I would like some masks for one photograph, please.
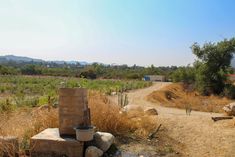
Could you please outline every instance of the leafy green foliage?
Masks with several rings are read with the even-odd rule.
[[[225,96],[231,99],[235,99],[235,86],[231,84],[227,84],[225,87],[223,92],[224,96]]]
[[[81,72],[80,77],[83,78],[92,79],[96,79],[96,77],[97,77],[95,72],[93,70],[89,69],[89,70]]]
[[[14,110],[15,107],[14,106],[9,100],[10,99],[3,99],[5,100],[0,100],[0,112],[9,112],[13,110]]]
[[[227,81],[227,77],[226,77],[229,72],[230,67],[232,58],[234,53],[235,53],[235,38],[233,38],[229,40],[224,39],[226,40],[216,43],[208,43],[204,44],[201,48],[197,43],[193,44],[192,48],[193,54],[195,54],[197,58],[197,62],[195,63],[196,71],[196,78],[195,78],[197,90],[198,89],[202,94],[206,95],[211,94],[211,93],[218,94],[222,93],[225,87],[225,85]]]
[[[28,65],[24,66],[21,70],[21,73],[27,75],[40,75],[42,72],[40,68],[34,65]]]
[[[8,104],[4,98],[0,98],[0,110],[11,110],[13,106],[18,107],[28,106],[29,107],[33,107],[46,104],[48,103],[48,99],[49,95],[53,99],[53,102],[56,102],[58,98],[58,89],[62,87],[71,87],[69,88],[81,87],[99,91],[107,94],[111,94],[113,92],[121,92],[133,89],[143,88],[151,85],[151,82],[140,81],[134,80],[130,81],[120,80],[96,80],[80,79],[73,77],[70,78],[66,77],[57,77],[27,76],[20,76],[22,75],[14,76],[10,76],[6,75],[0,77],[0,90],[2,95],[7,95],[12,98],[8,100]],[[9,109],[5,107],[10,107]]]
[[[205,43],[202,47],[196,43],[192,45],[192,51],[194,55],[196,55],[197,59],[192,67],[189,66],[185,67],[181,67],[174,71],[171,75],[172,80],[175,82],[183,82],[187,84],[193,84],[196,88],[202,95],[218,94],[224,95],[231,98],[235,98],[234,93],[235,91],[233,85],[229,84],[229,79],[228,81],[227,75],[233,72],[231,65],[231,61],[235,52],[235,38],[228,40],[224,40],[220,42],[216,43]]]
[[[189,84],[195,82],[195,68],[193,67],[188,66],[186,67],[181,67],[177,69],[177,70],[172,73],[171,77],[173,82],[181,82]]]
[[[10,66],[6,66],[0,65],[0,74],[3,75],[15,74],[19,73],[16,68],[14,68]]]

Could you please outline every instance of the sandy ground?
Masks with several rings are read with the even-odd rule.
[[[129,104],[132,104],[144,106],[154,107],[158,110],[159,116],[159,123],[163,124],[164,131],[169,137],[173,139],[179,143],[179,145],[183,145],[185,146],[180,148],[183,150],[178,150],[182,156],[195,157],[235,157],[235,127],[232,125],[233,121],[229,120],[214,122],[211,119],[212,116],[221,116],[221,114],[204,112],[192,111],[190,116],[186,116],[185,110],[173,108],[169,108],[163,107],[158,104],[152,103],[146,100],[146,96],[152,92],[170,84],[171,83],[154,83],[154,85],[150,87],[143,89],[131,91],[128,94]]]

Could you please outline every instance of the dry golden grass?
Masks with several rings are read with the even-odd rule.
[[[192,110],[210,112],[223,112],[222,109],[223,107],[232,101],[226,98],[221,97],[217,96],[202,96],[196,92],[195,91],[187,92],[181,83],[174,83],[158,91],[156,91],[152,93],[148,96],[148,100],[155,102],[168,107],[174,107],[184,109],[187,107],[191,107]]]
[[[21,109],[16,111],[10,113],[2,114],[0,116],[0,136],[14,136],[18,137],[21,151],[22,150],[29,149],[29,138],[38,133],[46,128],[53,127],[58,127],[57,109],[53,109],[50,111],[46,110],[30,109]],[[1,148],[0,152],[6,150],[7,145],[3,145],[5,146],[1,146]]]
[[[130,113],[126,114],[127,113],[122,113],[119,106],[115,104],[110,103],[110,102],[107,97],[104,96],[96,92],[90,92],[89,101],[89,106],[91,109],[92,124],[96,126],[100,131],[106,131],[117,135],[121,135],[133,133],[138,136],[141,137],[145,137],[157,127],[157,121],[156,116],[148,116],[143,114],[145,113],[135,111],[135,112]]]
[[[115,104],[111,104],[107,98],[103,95],[99,93],[95,92],[90,92],[89,97],[89,105],[91,109],[92,124],[97,127],[98,131],[104,131],[112,133],[115,135],[134,134],[140,137],[145,137],[149,135],[149,133],[156,129],[157,121],[156,116],[147,116],[140,112],[136,112],[131,114],[124,114],[120,112],[120,108]],[[47,128],[53,128],[58,127],[58,113],[57,109],[52,109],[49,111],[46,109],[41,109],[37,108],[31,109],[28,108],[24,109],[20,109],[14,112],[0,114],[0,136],[14,136],[18,137],[20,145],[21,150],[29,149],[29,138],[38,133]],[[0,144],[0,153],[5,147]]]

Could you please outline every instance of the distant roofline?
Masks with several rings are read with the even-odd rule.
[[[165,76],[163,75],[143,75],[146,76]],[[235,75],[235,74],[234,73],[234,75]]]
[[[227,74],[227,76],[235,76],[235,74]]]

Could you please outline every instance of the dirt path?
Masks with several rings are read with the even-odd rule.
[[[159,114],[159,122],[162,123],[165,128],[166,133],[172,138],[185,146],[184,150],[179,150],[184,156],[195,157],[235,157],[235,129],[232,125],[232,120],[220,121],[215,123],[211,120],[211,116],[218,116],[222,114],[214,113],[202,112],[192,111],[191,116],[186,116],[185,111],[181,109],[169,108],[163,107],[158,104],[152,103],[146,100],[146,96],[152,92],[170,84],[171,83],[154,83],[154,85],[150,87],[143,89],[132,91],[128,93],[129,103],[130,104],[145,106],[153,106],[158,110]]]

